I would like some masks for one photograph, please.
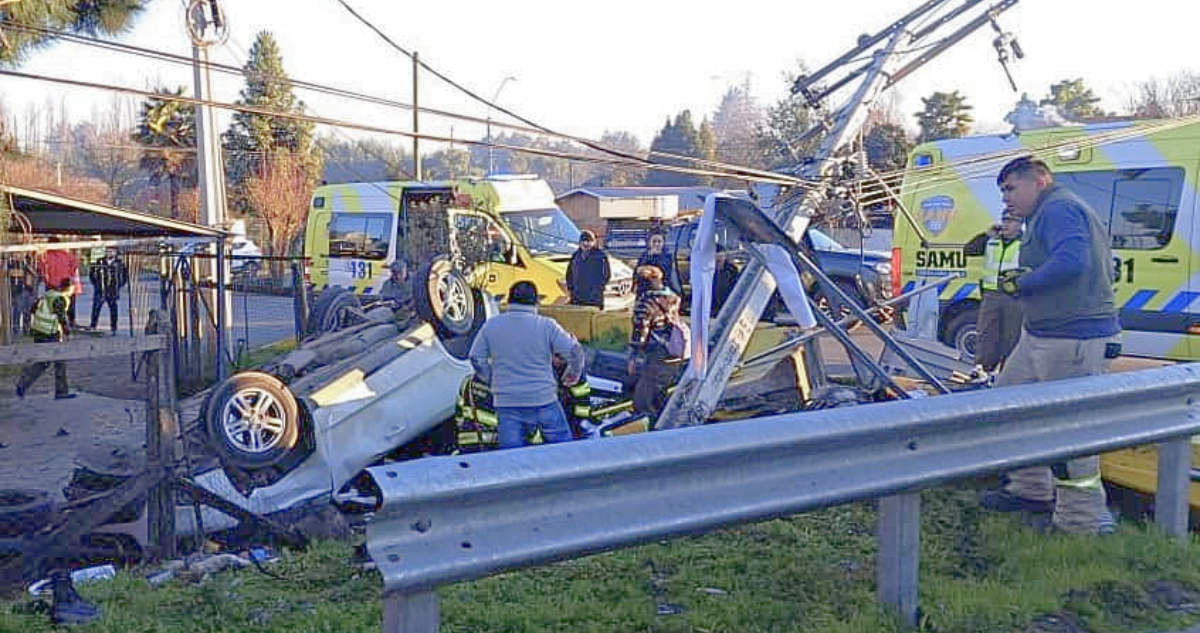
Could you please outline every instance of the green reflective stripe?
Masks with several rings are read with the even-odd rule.
[[[592,414],[591,406],[586,405],[575,405],[572,409],[572,413],[574,417],[579,418],[590,418]]]
[[[1090,476],[1073,479],[1055,479],[1055,485],[1063,487],[1086,489],[1096,489],[1102,486],[1102,476],[1098,473]]]
[[[603,417],[627,410],[631,409],[634,404],[631,400],[620,401],[606,407],[597,408],[592,411],[592,416],[599,417]]]
[[[590,396],[591,392],[590,385],[584,381],[580,381],[580,382],[568,388],[568,392],[572,397],[581,398]]]
[[[493,413],[482,409],[478,411],[476,419],[482,424],[494,427],[498,425],[498,417]]]

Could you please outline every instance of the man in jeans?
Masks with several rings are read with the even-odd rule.
[[[1003,168],[997,180],[1007,212],[1026,219],[1027,227],[1021,246],[1018,269],[1001,273],[999,291],[1018,297],[1024,313],[1024,327],[1015,349],[996,379],[998,387],[1104,374],[1120,351],[1120,328],[1112,286],[1112,257],[1108,232],[1088,204],[1056,181],[1045,163],[1030,156],[1013,160]],[[1090,455],[1046,466],[1020,468],[1008,474],[1008,484],[983,496],[982,506],[999,511],[1027,511],[1052,513],[1052,526],[1055,531],[1089,534],[1109,533],[1113,527],[1101,478],[1099,457]]]
[[[469,354],[477,379],[490,385],[499,425],[498,440],[501,449],[523,446],[536,429],[547,443],[571,441],[572,434],[564,411],[558,399],[558,384],[553,365],[556,354],[567,362],[561,381],[568,386],[576,384],[581,378],[584,365],[584,351],[579,342],[552,319],[537,314],[538,291],[532,283],[523,281],[514,284],[509,293],[508,311],[486,321],[477,334]]]

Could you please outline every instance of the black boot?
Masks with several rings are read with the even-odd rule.
[[[51,613],[52,622],[57,625],[64,625],[87,624],[100,618],[101,614],[99,607],[82,599],[75,589],[69,572],[65,570],[56,570],[50,574],[53,598],[53,605]]]

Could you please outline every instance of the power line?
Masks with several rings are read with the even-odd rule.
[[[504,108],[494,105],[422,62],[420,66],[469,96],[525,123],[530,127],[492,121],[493,126],[520,132],[546,135],[577,143],[595,151],[643,164],[648,169],[661,164],[639,156],[604,146],[589,139],[560,133],[523,118]],[[116,42],[85,37],[67,32],[0,20],[0,25],[71,42],[191,67],[195,62],[189,57]],[[681,161],[722,171],[724,177],[773,182],[788,178],[790,184],[811,184],[781,174],[680,155],[651,151],[646,156]],[[296,87],[342,98],[412,111],[413,105],[367,94],[289,78],[289,82]],[[416,111],[436,116],[478,124],[488,124],[488,119],[433,108],[419,107]],[[205,61],[202,65],[220,72],[246,78],[254,78],[256,74],[234,66]],[[388,43],[405,53],[403,48],[388,39]]]
[[[6,70],[0,70],[0,75],[72,86],[117,92],[153,99],[214,107],[220,109],[307,122],[368,132],[415,138],[444,143],[456,143],[475,146],[488,146],[488,142],[452,138],[397,129],[256,107],[161,93],[107,84]],[[746,180],[784,185],[805,185],[804,181],[782,174],[773,174],[766,172],[769,176],[749,176],[742,173],[691,168],[643,161],[629,161],[566,153],[538,148],[492,143],[491,146],[516,152],[583,162],[649,170],[665,171],[700,176],[739,178]]]

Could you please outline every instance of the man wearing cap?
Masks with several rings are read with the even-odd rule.
[[[974,238],[962,248],[966,256],[985,256],[984,273],[980,282],[981,300],[976,327],[978,334],[975,357],[975,362],[990,372],[995,371],[1002,361],[1008,357],[1017,343],[1021,330],[1023,317],[1019,299],[999,291],[999,280],[1002,272],[1018,269],[1021,234],[1022,218],[1010,213],[1005,213],[1000,222]]]
[[[1002,169],[997,180],[1007,212],[1027,220],[1019,257],[1020,268],[1000,273],[999,290],[1020,300],[1024,314],[1024,326],[1019,341],[996,380],[998,387],[1104,374],[1120,351],[1120,326],[1112,286],[1113,274],[1110,238],[1103,223],[1087,203],[1058,182],[1044,162],[1028,156],[1013,160]],[[995,510],[1049,513],[1054,531],[1087,534],[1103,534],[1113,531],[1113,519],[1107,508],[1098,455],[1091,455],[1044,466],[1021,468],[1009,473],[1005,486],[982,496],[982,506]]]
[[[596,244],[596,235],[587,229],[580,233],[579,249],[573,254],[566,272],[566,282],[572,304],[579,305],[592,306],[603,309],[604,303],[604,290],[610,278],[610,270],[607,256]]]
[[[561,382],[568,386],[578,383],[583,373],[585,356],[581,344],[554,320],[537,314],[538,292],[536,286],[528,281],[514,283],[509,293],[507,312],[486,320],[474,339],[469,355],[477,380],[490,385],[499,425],[498,436],[500,449],[524,446],[529,436],[538,429],[546,443],[566,442],[574,438],[558,396],[559,390],[554,365],[556,355],[566,361]]]
[[[393,303],[395,318],[401,329],[405,329],[416,317],[415,307],[411,280],[409,276],[406,262],[397,259],[390,266],[390,275],[381,288],[380,297]]]

